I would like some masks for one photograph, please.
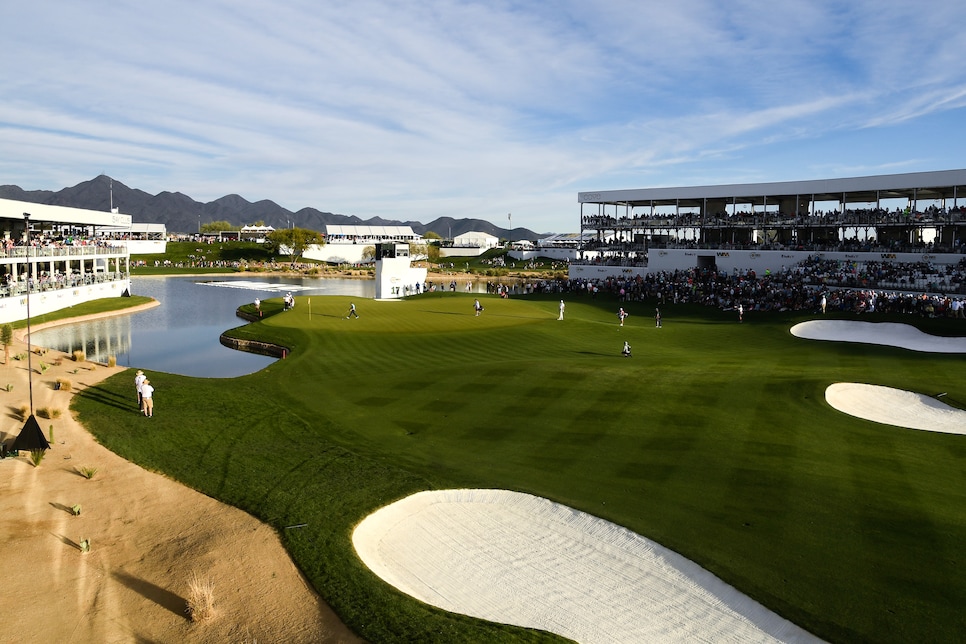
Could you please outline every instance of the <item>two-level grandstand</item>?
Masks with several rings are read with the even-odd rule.
[[[586,239],[571,272],[581,273],[579,266],[612,266],[649,270],[713,265],[721,269],[772,269],[815,254],[859,260],[866,259],[957,263],[966,251],[966,170],[942,171],[803,181],[633,189],[578,193],[581,236]]]

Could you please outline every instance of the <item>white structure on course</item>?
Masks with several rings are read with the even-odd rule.
[[[570,265],[570,276],[589,278],[691,269],[711,269],[728,272],[750,270],[762,273],[795,264],[811,257],[851,262],[958,264],[966,252],[966,169],[804,181],[579,192],[581,234],[592,237],[584,240],[578,259]]]
[[[130,257],[126,241],[97,237],[105,229],[131,228],[130,215],[55,206],[0,198],[0,234],[3,240],[0,255],[0,324],[27,318],[27,297],[29,284],[31,316],[40,315],[88,301],[109,297],[118,297],[130,293]]]
[[[410,226],[326,225],[324,246],[311,245],[302,256],[308,259],[337,264],[354,264],[375,258],[375,248],[377,244],[385,244],[412,243],[421,241],[421,236],[415,233]],[[367,256],[367,248],[371,255]]]

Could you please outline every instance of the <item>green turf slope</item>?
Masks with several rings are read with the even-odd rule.
[[[611,520],[678,551],[777,612],[828,640],[854,642],[955,641],[966,629],[966,557],[966,437],[893,428],[845,416],[825,403],[823,390],[834,382],[867,382],[927,393],[948,392],[944,401],[966,407],[965,357],[924,354],[878,346],[807,341],[793,337],[788,329],[807,314],[748,314],[741,325],[734,314],[701,307],[663,306],[664,328],[654,329],[653,306],[631,305],[625,328],[618,328],[616,301],[567,296],[567,320],[557,321],[557,297],[511,298],[482,297],[485,313],[474,317],[471,295],[442,293],[389,303],[355,299],[361,318],[346,320],[348,297],[315,297],[282,314],[271,300],[263,321],[234,330],[234,336],[279,342],[292,350],[289,357],[254,375],[228,380],[151,374],[157,392],[156,417],[148,422],[131,410],[133,375],[120,374],[76,398],[75,409],[101,442],[121,455],[252,513],[276,527],[301,569],[352,628],[372,642],[555,641],[552,636],[472,620],[423,605],[391,589],[356,560],[350,543],[351,528],[371,511],[418,490],[457,487],[505,488],[537,494]],[[957,333],[950,323],[931,321],[930,332]],[[625,338],[633,346],[634,358],[619,356]]]

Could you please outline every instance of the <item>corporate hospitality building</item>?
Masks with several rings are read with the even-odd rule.
[[[99,235],[104,231],[131,227],[131,216],[113,212],[104,212],[0,199],[0,240],[3,244],[0,253],[0,324],[25,319],[28,311],[28,292],[30,314],[35,316],[96,299],[119,296],[130,292],[130,259],[127,242]]]
[[[966,170],[943,171],[804,181],[579,192],[581,236],[585,239],[578,260],[571,265],[571,277],[594,277],[713,266],[719,270],[775,270],[813,256],[854,261],[958,263],[966,250]]]

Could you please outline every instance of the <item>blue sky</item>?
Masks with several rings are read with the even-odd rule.
[[[966,160],[966,4],[947,0],[755,1],[653,0],[384,2],[377,0],[95,2],[49,1],[3,4],[4,53],[0,58],[0,183],[54,191],[103,174],[146,192],[178,191],[205,202],[234,192],[251,201],[270,199],[293,211],[307,206],[348,215],[428,222],[440,216],[470,217],[530,228],[539,232],[567,232],[579,229],[579,191],[844,177],[963,168]]]

